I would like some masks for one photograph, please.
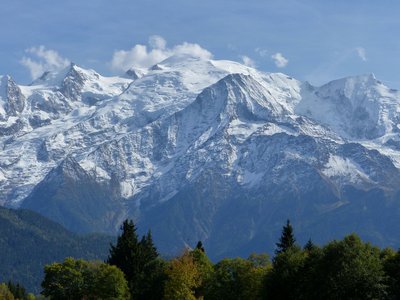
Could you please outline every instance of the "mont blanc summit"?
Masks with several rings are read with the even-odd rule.
[[[0,203],[5,206],[30,208],[78,232],[116,232],[122,220],[128,217],[135,219],[143,230],[151,228],[156,242],[163,251],[173,252],[202,239],[213,257],[244,254],[250,249],[271,250],[282,222],[290,218],[297,228],[299,238],[324,242],[354,231],[373,242],[387,245],[398,243],[400,204],[400,92],[387,87],[371,74],[339,79],[317,87],[280,73],[265,73],[235,62],[200,58],[183,54],[172,56],[147,70],[127,67],[128,72],[120,77],[106,77],[73,64],[58,73],[47,72],[28,86],[18,85],[9,75],[1,76],[0,84]]]

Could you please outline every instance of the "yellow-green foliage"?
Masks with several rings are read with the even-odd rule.
[[[0,299],[3,300],[13,300],[15,299],[13,295],[10,291],[5,283],[1,283],[0,286]]]
[[[201,275],[194,261],[193,257],[189,251],[185,251],[181,256],[172,260],[169,267],[166,271],[168,278],[165,284],[164,295],[164,300],[192,300],[196,299],[195,294],[195,289],[200,286],[201,282]]]

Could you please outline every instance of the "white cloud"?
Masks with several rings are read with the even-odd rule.
[[[243,64],[249,67],[255,68],[256,66],[255,62],[249,57],[245,55],[244,55],[242,56],[241,57],[241,58],[243,62]]]
[[[212,54],[207,50],[203,48],[199,45],[185,42],[168,49],[166,40],[160,36],[151,36],[149,39],[148,45],[137,44],[129,50],[119,50],[114,52],[110,65],[111,69],[115,71],[125,71],[132,67],[141,68],[148,68],[175,54],[188,54],[197,57],[208,59],[212,58]]]
[[[62,69],[66,67],[70,64],[69,60],[60,56],[58,52],[54,50],[48,49],[43,46],[33,47],[25,50],[26,54],[32,56],[30,57],[25,56],[19,61],[23,66],[27,67],[30,72],[32,79],[36,79],[37,78],[47,71],[57,71]]]
[[[268,55],[269,51],[267,49],[259,48],[259,47],[254,50],[258,55],[262,57],[266,57]]]
[[[366,51],[365,48],[361,47],[358,47],[355,49],[358,55],[361,59],[363,61],[367,61]]]
[[[149,43],[150,47],[154,48],[155,49],[161,49],[161,50],[165,49],[167,44],[166,40],[163,37],[156,35],[149,37]]]
[[[185,43],[176,46],[172,49],[172,53],[175,54],[187,54],[192,55],[196,57],[207,59],[211,59],[213,55],[207,50],[199,46],[201,45],[184,42]]]
[[[282,55],[282,54],[278,52],[274,54],[271,57],[273,60],[275,64],[278,68],[282,68],[286,67],[289,62],[289,60]]]
[[[163,60],[168,56],[164,50],[158,49],[152,49],[148,52],[147,46],[138,44],[128,51],[124,50],[119,50],[114,52],[113,57],[111,63],[111,69],[117,71],[125,71],[132,67],[146,68],[155,64]]]

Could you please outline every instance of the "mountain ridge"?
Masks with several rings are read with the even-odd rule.
[[[192,239],[204,240],[205,245],[214,245],[210,256],[222,257],[224,253],[239,254],[251,244],[261,248],[262,235],[266,236],[265,244],[271,251],[273,238],[283,221],[290,216],[303,237],[315,231],[310,224],[337,233],[353,230],[355,216],[379,233],[379,242],[385,240],[375,216],[363,213],[370,205],[359,206],[371,193],[379,196],[381,214],[392,220],[397,214],[398,188],[400,181],[400,119],[396,116],[400,108],[400,94],[386,87],[372,75],[346,77],[317,88],[281,73],[264,73],[234,62],[203,59],[190,56],[174,56],[131,78],[108,78],[73,65],[69,67],[74,73],[48,88],[40,84],[37,91],[30,87],[19,87],[28,104],[21,114],[29,114],[37,98],[55,104],[54,111],[39,108],[33,112],[48,116],[48,122],[34,127],[26,127],[11,136],[0,136],[4,151],[0,153],[1,201],[6,205],[34,209],[76,231],[85,232],[101,230],[111,233],[116,231],[122,218],[132,217],[146,230],[154,227],[154,236],[161,250],[178,251],[184,244],[193,244]],[[343,220],[343,231],[323,226],[323,216],[337,215]],[[65,172],[65,160],[72,160],[72,176]],[[400,238],[393,231],[387,234],[387,240],[400,242]],[[94,101],[87,101],[85,96],[102,92]],[[234,231],[242,231],[236,242],[231,235]],[[326,237],[320,234],[314,238],[322,241]],[[61,89],[66,78],[69,88]],[[236,228],[235,218],[243,229]]]

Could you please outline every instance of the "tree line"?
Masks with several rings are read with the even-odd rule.
[[[98,299],[193,300],[197,299],[214,300],[311,299],[400,299],[400,253],[389,248],[381,249],[363,241],[354,233],[340,240],[335,240],[321,247],[315,244],[310,240],[302,247],[297,243],[289,219],[283,227],[273,259],[266,254],[253,254],[246,258],[225,258],[216,263],[210,261],[201,242],[193,249],[185,249],[181,255],[169,260],[161,258],[154,244],[150,232],[139,239],[135,224],[130,220],[126,220],[121,227],[122,231],[115,244],[110,246],[108,259],[104,262],[67,258],[63,261],[45,266],[42,295],[37,297],[26,293],[23,287],[10,283],[0,285],[0,299],[30,299],[57,299],[61,300]]]

